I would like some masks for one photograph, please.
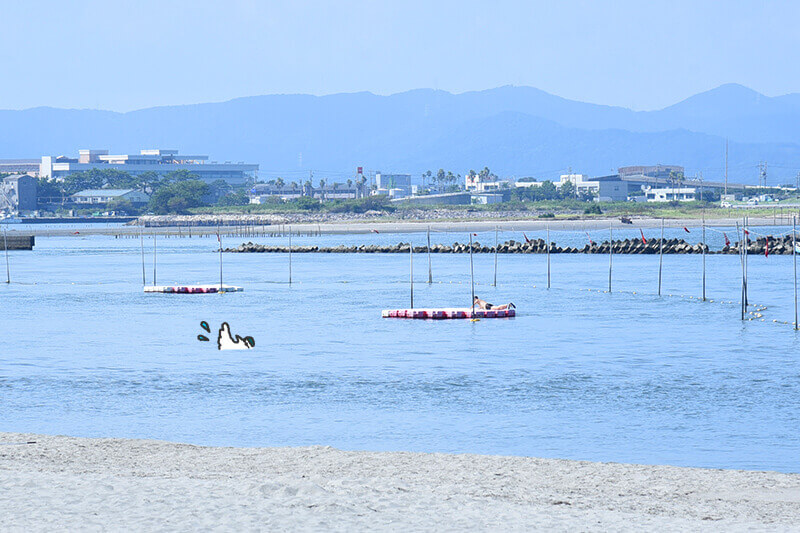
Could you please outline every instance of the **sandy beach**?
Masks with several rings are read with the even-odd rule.
[[[321,446],[293,448],[238,448],[206,447],[146,440],[74,438],[25,434],[0,433],[0,502],[4,531],[79,530],[325,530],[348,531],[385,530],[530,530],[534,528],[562,531],[716,530],[790,530],[800,527],[800,474],[699,469],[513,457],[392,452],[349,452]]]

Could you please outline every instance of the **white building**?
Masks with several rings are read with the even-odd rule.
[[[108,150],[86,150],[79,150],[79,158],[73,158],[62,156],[42,156],[39,168],[39,177],[60,179],[74,173],[96,169],[114,169],[126,172],[132,175],[138,175],[148,172],[155,172],[162,175],[179,170],[186,170],[196,174],[202,181],[211,182],[220,179],[234,185],[242,184],[257,177],[259,164],[232,163],[228,161],[221,163],[214,161],[208,163],[208,156],[179,154],[178,150],[144,149],[138,154],[109,155]]]
[[[591,180],[588,175],[578,174],[564,174],[566,175],[561,175],[558,181],[553,182],[554,185],[559,188],[566,183],[572,183],[575,187],[577,193],[590,192],[593,194],[598,194],[600,187],[600,182]],[[519,181],[514,183],[514,186],[518,188],[529,187],[540,187],[545,181]]]
[[[91,189],[78,192],[70,197],[75,204],[98,205],[103,205],[115,200],[126,200],[135,205],[141,205],[146,204],[149,200],[149,196],[143,192],[131,189]]]
[[[693,187],[678,187],[674,188],[646,188],[644,191],[647,202],[662,202],[679,201],[683,202],[694,201],[697,188]]]
[[[504,184],[508,185],[508,182],[500,181],[494,176],[485,180],[478,175],[470,176],[468,172],[465,178],[465,190],[472,192],[480,193],[500,190]]]

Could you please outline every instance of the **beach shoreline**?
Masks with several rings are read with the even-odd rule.
[[[792,529],[800,520],[800,474],[638,465],[506,456],[429,453],[343,451],[323,446],[288,448],[246,448],[208,447],[138,439],[95,439],[0,432],[0,502],[5,530],[99,529],[194,530],[200,528],[362,531],[367,530],[528,530],[536,528],[560,531],[586,530],[641,531],[667,528],[699,530]]]

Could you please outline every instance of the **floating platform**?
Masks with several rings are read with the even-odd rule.
[[[463,308],[416,308],[412,309],[382,310],[382,318],[432,319],[472,319],[495,318],[509,318],[515,316],[515,309],[495,310],[496,309],[486,310]]]
[[[235,286],[215,284],[213,285],[186,285],[164,286],[144,286],[144,293],[191,294],[208,294],[234,292],[242,292],[243,288]]]

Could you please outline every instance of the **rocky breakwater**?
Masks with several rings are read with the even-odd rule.
[[[408,253],[410,244],[402,242],[394,245],[372,245],[321,247],[317,246],[294,246],[290,249],[292,253]],[[663,254],[700,254],[704,251],[708,254],[738,254],[740,242],[725,246],[721,249],[713,251],[705,244],[691,244],[682,239],[663,239]],[[747,250],[749,254],[765,254],[768,248],[769,254],[788,255],[792,253],[792,236],[766,237],[750,240]],[[658,254],[661,250],[661,243],[659,239],[651,239],[644,243],[641,239],[613,240],[613,254]],[[509,240],[498,245],[496,252],[506,254],[547,254],[547,244],[543,239],[524,242]],[[581,247],[561,247],[553,242],[550,246],[550,254],[609,254],[609,241],[598,243],[588,243]],[[289,253],[289,246],[272,246],[248,242],[234,248],[226,248],[224,252],[239,253]],[[470,245],[456,242],[451,245],[436,244],[431,246],[430,253],[469,253]],[[495,253],[495,246],[486,246],[474,241],[472,245],[472,253]],[[414,246],[414,253],[424,253],[428,251],[426,246]]]
[[[408,253],[410,244],[401,242],[395,245],[370,245],[325,247],[315,246],[294,246],[290,249],[292,253]],[[657,254],[660,250],[660,242],[654,239],[644,242],[639,239],[613,240],[613,254]],[[509,240],[498,245],[496,252],[506,254],[540,254],[547,253],[547,244],[543,239],[524,242]],[[557,254],[565,253],[604,254],[609,252],[609,241],[593,243],[580,247],[561,247],[554,243],[550,244],[550,253]],[[226,248],[224,252],[239,253],[289,253],[289,246],[272,246],[248,242],[234,248]],[[673,254],[697,254],[702,253],[704,245],[699,244],[693,245],[679,239],[664,239],[664,253]],[[430,253],[469,253],[470,245],[456,242],[451,245],[437,244],[431,246]],[[495,246],[487,246],[475,241],[472,245],[472,253],[495,253]],[[414,253],[424,253],[428,251],[426,246],[414,246]],[[712,253],[705,245],[706,253]]]
[[[788,235],[759,237],[755,239],[750,238],[747,247],[747,253],[750,255],[791,255],[793,251],[792,235]],[[737,242],[731,246],[727,245],[722,249],[720,253],[724,253],[739,254],[741,243]],[[800,238],[797,243],[800,244]]]

